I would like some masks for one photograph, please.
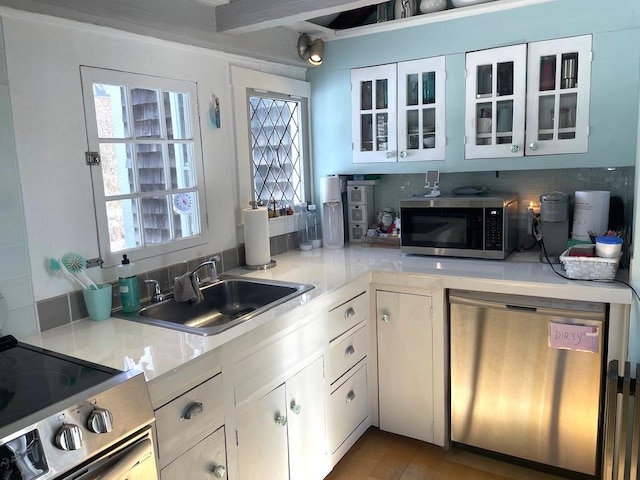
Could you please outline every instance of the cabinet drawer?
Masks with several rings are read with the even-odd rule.
[[[224,423],[223,388],[222,375],[220,374],[185,393],[171,402],[155,411],[158,446],[158,455],[161,466],[165,465],[201,440]],[[184,417],[191,414],[190,420]]]
[[[348,205],[348,222],[351,223],[365,224],[367,228],[373,215],[367,210],[373,207],[368,207],[365,205]]]
[[[364,361],[359,369],[342,384],[330,395],[329,407],[328,431],[330,452],[333,453],[347,438],[367,416],[368,411],[367,369]]]
[[[362,186],[347,186],[347,199],[349,205],[363,205],[367,203],[367,196],[368,192],[366,188]]]
[[[363,223],[364,224],[349,224],[349,242],[361,242],[363,237],[366,236],[367,229],[367,225]]]
[[[328,377],[331,385],[341,376],[367,355],[367,330],[365,324],[354,331],[345,333],[343,336],[338,338],[330,344],[329,356]]]
[[[367,318],[369,310],[368,294],[362,293],[329,312],[328,329],[329,339],[332,340]]]
[[[161,480],[178,480],[208,478],[216,478],[227,479],[226,467],[225,428],[221,427],[185,453],[173,462],[161,470]]]

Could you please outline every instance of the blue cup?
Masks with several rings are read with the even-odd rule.
[[[112,305],[112,284],[99,284],[97,290],[83,289],[83,295],[86,307],[90,318],[95,321],[100,321],[110,318]]]

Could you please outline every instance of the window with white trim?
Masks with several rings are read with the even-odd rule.
[[[81,71],[89,151],[99,152],[100,165],[91,167],[101,257],[106,266],[116,265],[124,252],[133,259],[146,258],[204,243],[203,235],[206,224],[203,181],[203,170],[197,102],[197,87],[195,83],[83,66]]]

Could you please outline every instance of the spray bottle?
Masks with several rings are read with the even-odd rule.
[[[122,306],[122,311],[126,313],[136,312],[140,307],[137,277],[134,268],[135,263],[131,263],[126,254],[125,254],[120,265],[117,266],[119,281],[118,280]]]

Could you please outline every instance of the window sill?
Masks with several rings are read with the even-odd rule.
[[[298,218],[299,214],[295,212],[293,215],[289,215],[285,216],[270,218],[269,221],[269,236],[273,237],[297,231]]]

